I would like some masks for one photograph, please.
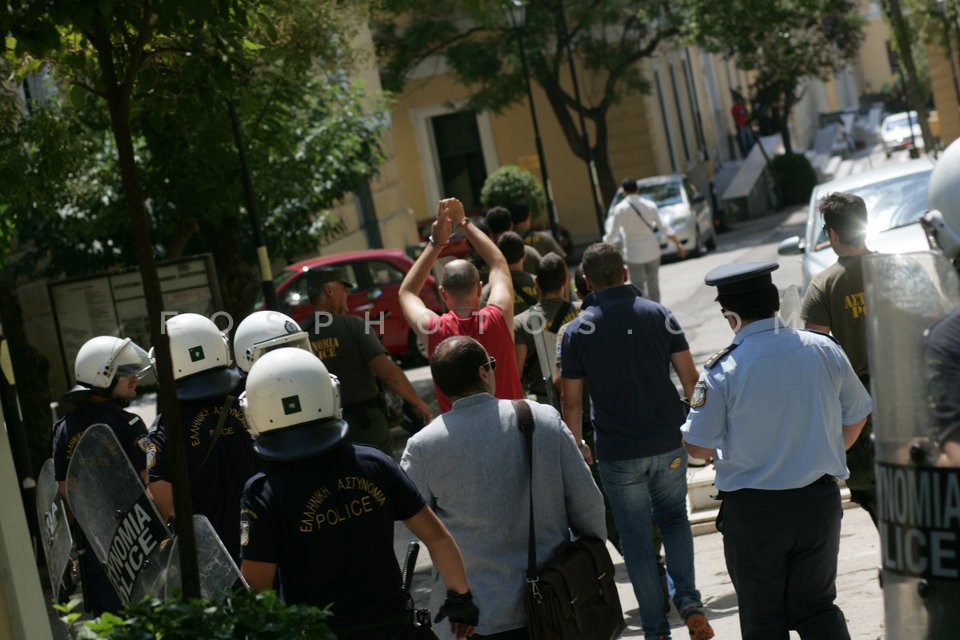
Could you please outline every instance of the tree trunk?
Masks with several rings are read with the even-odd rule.
[[[214,226],[201,225],[201,235],[211,239],[211,249],[216,267],[223,305],[223,311],[227,313],[232,320],[231,332],[235,330],[240,321],[252,312],[254,300],[259,289],[260,273],[244,258],[240,220],[229,216],[220,216],[221,223]]]
[[[887,0],[885,4],[887,16],[893,30],[901,63],[906,72],[907,82],[906,82],[908,109],[916,111],[920,126],[925,148],[928,152],[934,150],[934,141],[928,120],[929,116],[924,98],[921,91],[919,77],[912,53],[910,32],[902,13],[899,0]]]
[[[48,379],[49,364],[45,357],[27,342],[21,309],[13,281],[6,277],[0,277],[0,320],[7,340],[16,381],[22,421],[30,451],[31,465],[34,471],[39,470],[45,460],[52,456],[52,422],[50,387]]]

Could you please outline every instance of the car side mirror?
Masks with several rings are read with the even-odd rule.
[[[792,236],[782,241],[778,246],[777,254],[786,256],[803,254],[805,249],[805,244],[801,236]]]

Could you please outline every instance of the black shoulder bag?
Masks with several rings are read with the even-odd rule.
[[[530,407],[525,400],[514,400],[513,404],[517,413],[519,426],[524,436],[528,466],[530,499],[527,582],[524,604],[528,617],[528,632],[532,640],[612,640],[619,637],[625,628],[625,623],[615,581],[615,569],[604,541],[596,538],[582,537],[575,541],[564,541],[554,549],[550,558],[541,569],[537,571],[533,497],[532,452],[532,439],[534,423]]]
[[[637,214],[639,217],[653,233],[656,233],[657,229],[656,225],[653,225],[643,216],[641,211],[631,202],[628,199],[627,202],[630,206]]]

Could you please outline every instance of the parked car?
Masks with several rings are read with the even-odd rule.
[[[908,117],[908,112],[902,112],[889,115],[881,122],[881,137],[886,157],[890,158],[893,151],[915,147],[919,149],[924,149],[924,142],[916,111],[910,111]]]
[[[657,204],[664,221],[672,227],[689,255],[698,255],[716,247],[716,232],[713,213],[706,194],[701,193],[694,183],[683,176],[674,174],[637,179],[639,194]],[[677,247],[657,230],[662,257],[676,256]],[[611,216],[615,206],[622,201],[624,195],[621,187],[617,191],[608,209],[607,218]]]
[[[414,263],[399,250],[367,250],[316,257],[289,265],[273,279],[282,311],[301,324],[314,313],[309,298],[310,270],[334,266],[342,268],[346,279],[357,286],[349,293],[348,304],[351,314],[370,319],[371,329],[377,331],[389,354],[408,361],[423,362],[427,357],[426,348],[407,325],[399,305],[398,290],[403,279]],[[430,276],[419,294],[428,307],[439,313],[442,307],[434,277]],[[256,308],[263,309],[262,295],[256,303]]]
[[[927,209],[927,190],[933,163],[925,157],[906,162],[888,165],[818,185],[812,191],[804,236],[792,236],[782,241],[778,249],[780,255],[801,255],[804,290],[813,277],[838,260],[823,230],[823,221],[818,209],[822,198],[833,192],[850,192],[864,199],[868,214],[867,246],[872,250],[887,253],[916,251],[928,248],[926,237],[917,220]]]

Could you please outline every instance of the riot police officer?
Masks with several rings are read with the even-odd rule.
[[[341,417],[339,382],[313,354],[294,348],[282,348],[263,355],[252,367],[240,402],[258,454],[271,463],[269,470],[252,478],[245,487],[241,505],[242,574],[255,591],[272,588],[277,580],[285,602],[325,606],[332,603],[331,626],[339,638],[351,640],[399,640],[412,630],[413,620],[401,587],[401,575],[393,547],[393,522],[399,520],[425,543],[448,591],[446,600],[437,617],[449,616],[452,632],[458,639],[471,635],[479,614],[471,598],[461,556],[452,537],[424,500],[412,482],[389,456],[373,447],[345,442],[348,426]]]
[[[97,423],[106,424],[115,434],[132,466],[146,483],[146,448],[147,430],[140,417],[123,409],[136,395],[138,381],[150,367],[147,353],[130,339],[107,336],[97,336],[84,343],[77,354],[75,362],[75,386],[64,395],[60,402],[69,412],[54,426],[53,453],[55,477],[59,484],[60,492],[66,502],[66,473],[75,446],[88,427]],[[104,612],[117,612],[121,607],[121,601],[83,535],[77,535],[78,562],[86,611],[98,615]]]
[[[261,462],[254,452],[235,396],[241,376],[232,364],[228,339],[211,320],[198,314],[184,313],[168,318],[164,329],[168,335],[177,396],[180,407],[180,419],[189,475],[190,491],[194,513],[205,515],[235,560],[239,558],[239,523],[236,509],[244,483],[262,467]],[[161,516],[167,519],[174,513],[173,494],[166,426],[162,413],[157,418],[150,432],[147,459],[150,492]]]

